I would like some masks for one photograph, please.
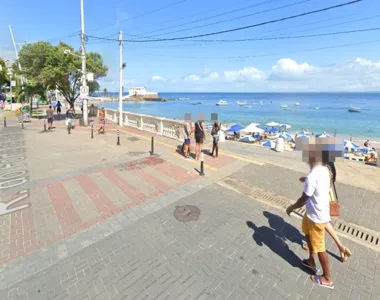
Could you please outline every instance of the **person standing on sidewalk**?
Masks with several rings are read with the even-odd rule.
[[[98,130],[98,134],[100,134],[102,131],[103,135],[105,131],[105,112],[104,107],[102,107],[99,112],[99,122],[100,126]]]
[[[66,124],[68,128],[72,129],[74,126],[74,111],[72,107],[70,107],[66,112]]]
[[[57,103],[57,107],[56,105],[57,109],[57,114],[60,115],[61,113],[61,109],[62,105],[59,100]]]
[[[219,140],[220,124],[219,124],[216,122],[215,122],[211,132],[212,138],[213,136],[213,146],[211,156],[213,156],[214,158],[214,150],[215,152],[215,157],[219,157],[218,156],[218,146]]]
[[[189,158],[190,151],[191,137],[192,132],[191,123],[187,122],[184,125],[184,138],[183,151],[185,158]]]
[[[199,121],[195,123],[195,132],[196,150],[196,155],[195,159],[198,160],[199,160],[201,155],[204,141],[205,137],[205,133],[204,124],[202,121]]]
[[[48,106],[50,107],[46,110],[46,114],[48,121],[48,128],[49,130],[52,129],[53,122],[54,116],[54,112],[52,108],[52,106]]]
[[[309,155],[309,164],[311,171],[305,179],[305,184],[303,194],[294,204],[289,206],[286,211],[290,217],[291,212],[306,205],[306,213],[303,218],[302,225],[302,230],[306,236],[309,252],[309,258],[304,260],[301,264],[315,273],[319,272],[313,255],[317,254],[324,273],[320,276],[315,275],[311,276],[311,280],[318,285],[330,289],[334,289],[334,286],[331,275],[328,261],[328,257],[325,246],[325,232],[327,224],[331,221],[330,212],[330,196],[329,196],[331,180],[330,171],[326,163],[317,162],[316,156]]]

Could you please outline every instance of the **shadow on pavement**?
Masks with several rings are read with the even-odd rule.
[[[254,231],[253,236],[254,241],[260,246],[266,245],[271,251],[279,256],[286,261],[293,267],[299,268],[304,271],[308,271],[303,268],[301,259],[292,251],[286,243],[286,240],[302,245],[302,241],[303,237],[299,231],[293,226],[285,222],[283,218],[273,214],[265,211],[264,216],[268,218],[268,223],[270,227],[266,226],[257,227],[253,222],[249,221],[246,222],[247,226]],[[309,274],[313,273],[307,272]]]

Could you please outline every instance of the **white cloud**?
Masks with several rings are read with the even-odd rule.
[[[156,75],[152,77],[152,81],[166,81],[166,79],[160,76]]]
[[[254,67],[243,67],[245,68],[235,71],[224,71],[224,76],[227,81],[251,81],[264,79],[266,77],[264,73],[258,69]]]
[[[217,80],[220,76],[218,72],[212,72],[208,74],[204,79],[210,81]]]
[[[297,62],[289,58],[282,58],[276,62],[276,64],[272,66],[272,71],[268,79],[271,80],[281,80],[285,81],[290,80],[301,80],[305,78],[305,76],[314,72],[318,72],[319,68],[312,66],[305,62],[301,63],[297,63]]]
[[[199,76],[192,74],[193,75],[189,75],[185,77],[184,76],[184,80],[185,82],[198,81],[201,79]]]

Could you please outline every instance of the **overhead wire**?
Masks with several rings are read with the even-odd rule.
[[[239,11],[244,10],[251,8],[256,7],[270,3],[272,3],[280,0],[268,0],[261,2],[257,3],[247,6],[236,9],[222,13],[204,18],[203,18],[188,22],[179,24],[172,26],[155,30],[147,32],[141,33],[138,34],[141,35],[148,34],[175,28],[200,22],[220,17],[226,15],[234,13]]]
[[[220,24],[225,23],[250,17],[257,15],[282,9],[289,7],[295,6],[301,4],[312,1],[313,0],[303,0],[297,2],[277,7],[260,11],[232,18],[202,25],[200,25],[189,28],[182,29],[174,31],[168,32],[162,34],[156,35],[153,38],[176,33],[188,31],[207,27]]]
[[[159,8],[151,11],[149,11],[133,17],[123,19],[108,25],[98,27],[98,28],[88,30],[91,32],[97,31],[114,26],[134,19],[148,15],[174,6],[178,5],[187,1],[188,0],[180,0],[173,3]]]
[[[347,2],[340,4],[323,8],[321,9],[310,11],[273,20],[262,22],[246,26],[235,28],[214,32],[195,35],[179,37],[168,38],[160,39],[133,40],[122,40],[125,42],[137,43],[156,42],[170,41],[179,40],[185,40],[197,38],[202,37],[217,35],[226,33],[239,31],[266,25],[280,22],[301,17],[318,13],[330,10],[339,8],[357,3],[364,0],[352,0],[354,1]],[[103,39],[99,37],[89,35],[88,38],[99,39]]]
[[[362,45],[367,44],[371,44],[380,42],[380,39],[368,41],[353,43],[335,45],[323,47],[313,48],[301,50],[293,51],[285,53],[275,53],[263,54],[243,56],[225,56],[221,57],[213,56],[206,57],[198,56],[182,56],[164,55],[151,53],[141,52],[139,50],[138,54],[148,55],[149,56],[166,57],[184,59],[200,59],[215,60],[238,59],[255,58],[275,56],[286,55],[298,53],[312,52],[317,51],[332,49],[348,47]]]

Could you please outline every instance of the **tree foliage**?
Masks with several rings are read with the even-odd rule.
[[[9,85],[9,78],[7,74],[7,69],[6,64],[4,60],[0,58],[1,71],[0,72],[0,89],[5,85]]]
[[[22,48],[19,54],[19,60],[22,66],[24,76],[29,79],[33,79],[35,83],[43,86],[49,89],[53,89],[57,88],[69,103],[73,105],[78,96],[81,83],[81,60],[79,56],[81,55],[80,51],[75,51],[70,45],[63,43],[54,46],[47,42],[38,42],[36,43],[27,45]],[[93,72],[95,80],[100,78],[106,76],[108,69],[103,63],[100,53],[90,52],[86,54],[86,62],[87,72]],[[88,84],[91,94],[99,88],[99,82],[95,81]],[[65,54],[65,50],[70,50],[72,54]]]

